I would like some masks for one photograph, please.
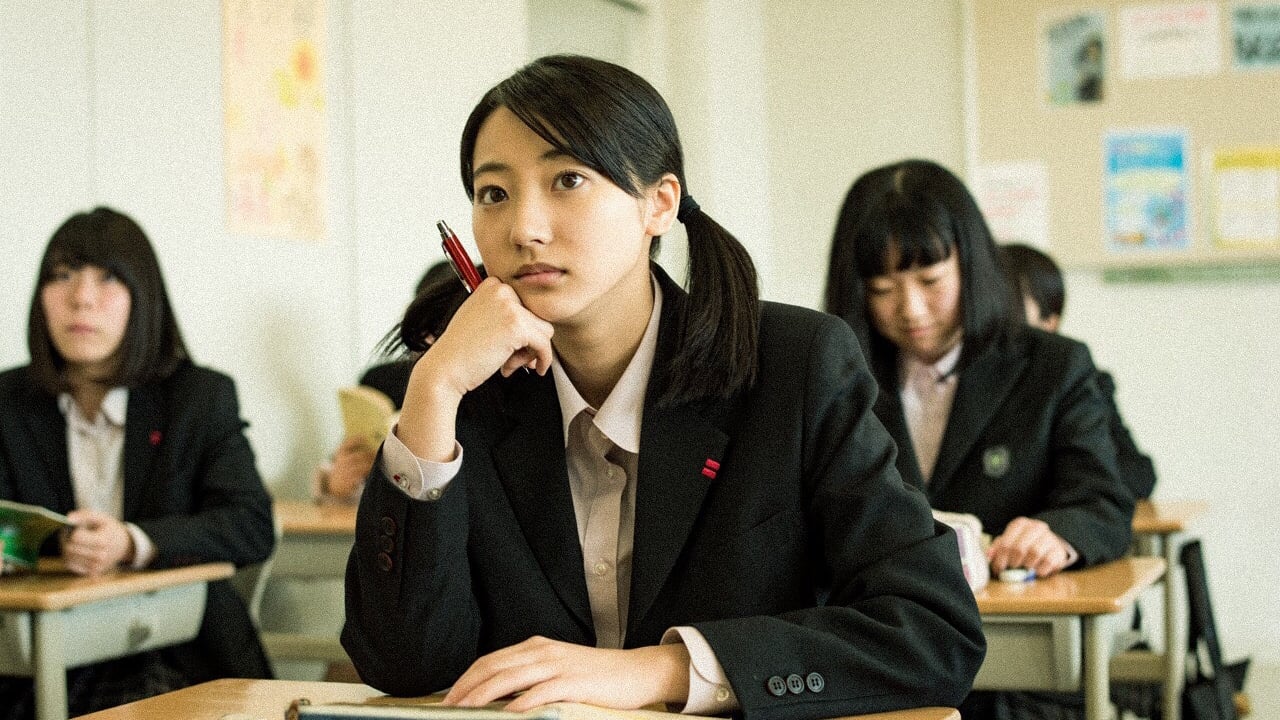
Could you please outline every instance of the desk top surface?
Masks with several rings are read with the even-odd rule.
[[[1140,534],[1166,534],[1183,532],[1191,521],[1207,512],[1208,502],[1197,500],[1163,501],[1139,500],[1136,505],[1132,524],[1133,532]]]
[[[277,499],[274,505],[275,511],[279,518],[285,535],[353,535],[356,523],[356,505],[320,504],[306,500],[291,500]]]
[[[382,693],[362,684],[270,680],[217,680],[85,716],[80,720],[171,720],[176,717],[191,720],[216,720],[231,713],[241,713],[254,720],[282,720],[289,703],[296,698],[305,697],[316,703],[373,701],[370,704],[421,704],[423,699],[389,699],[379,702]],[[857,720],[960,720],[959,713],[949,708],[924,708],[897,712],[860,716]],[[574,717],[618,720],[651,720],[688,717],[657,712],[611,711],[576,705],[572,709],[585,709],[583,715],[569,714]]]
[[[75,575],[66,571],[56,564],[42,561],[39,572],[0,577],[0,610],[19,610],[28,611],[61,610],[85,604],[188,584],[228,578],[234,574],[234,566],[229,563],[212,563],[157,570],[121,571],[94,578]]]
[[[993,581],[976,595],[979,611],[985,615],[1039,614],[1060,615],[1099,615],[1119,612],[1135,601],[1139,593],[1162,576],[1165,569],[1165,560],[1153,557],[1128,557],[1086,569],[1063,572],[1048,578],[1034,580],[1028,583],[1008,583]]]

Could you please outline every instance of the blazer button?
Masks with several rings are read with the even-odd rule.
[[[395,520],[389,516],[383,516],[381,520],[381,530],[386,535],[394,535],[396,531],[397,527]]]
[[[776,697],[781,697],[787,693],[787,685],[781,676],[770,676],[766,683],[766,687],[770,694]]]
[[[797,695],[803,693],[805,689],[804,679],[799,674],[790,674],[786,680],[786,687],[791,693]]]
[[[388,553],[383,552],[378,554],[377,558],[380,569],[385,572],[390,572],[393,566],[393,561]]]
[[[379,542],[382,553],[388,554],[394,551],[395,543],[393,537],[384,535],[380,538]]]
[[[815,693],[821,693],[825,687],[825,681],[822,675],[816,672],[811,672],[805,678],[808,689]]]

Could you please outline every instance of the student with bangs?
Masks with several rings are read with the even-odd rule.
[[[1119,558],[1129,546],[1134,498],[1117,474],[1115,452],[1108,430],[1108,408],[1095,383],[1096,371],[1084,344],[1025,325],[998,264],[994,243],[977,205],[961,181],[943,167],[929,161],[909,160],[872,170],[855,181],[842,206],[833,241],[826,293],[826,310],[847,320],[862,340],[881,390],[874,410],[898,444],[897,466],[906,481],[924,490],[935,510],[975,515],[993,539],[987,554],[992,572],[1025,568],[1042,577]],[[1015,717],[1019,714],[989,693],[976,693],[960,708],[964,718]]]
[[[70,573],[95,577],[119,568],[157,568],[218,561],[242,566],[266,560],[274,546],[271,503],[257,472],[230,377],[192,364],[167,295],[157,260],[145,233],[132,219],[107,207],[71,216],[52,236],[40,265],[28,323],[29,365],[0,373],[0,498],[38,505],[66,514],[76,527],[46,543],[41,553],[59,555]],[[75,716],[218,677],[270,678],[270,670],[243,602],[227,580],[209,583],[206,611],[195,641],[67,671],[69,714]],[[32,717],[34,698],[30,679],[0,678],[0,718]]]
[[[516,711],[561,700],[632,709],[658,703],[684,712],[800,720],[960,702],[985,651],[979,620],[950,529],[933,522],[924,496],[900,481],[891,439],[871,411],[877,390],[851,331],[835,317],[758,300],[755,270],[743,246],[692,201],[674,120],[661,96],[638,75],[610,63],[574,55],[537,59],[488,91],[463,129],[460,159],[464,189],[473,202],[473,233],[489,276],[462,305],[413,369],[399,422],[365,483],[348,571],[344,644],[364,682],[398,696],[449,689],[445,703],[472,707],[516,695],[506,706]],[[690,264],[687,292],[652,261],[659,238],[679,220],[688,232]],[[406,344],[415,349],[434,320],[431,296],[411,305],[400,328]]]

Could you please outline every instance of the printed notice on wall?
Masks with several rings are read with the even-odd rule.
[[[1121,76],[1128,79],[1211,75],[1220,71],[1222,60],[1218,3],[1200,3],[1145,5],[1123,7],[1119,12],[1118,29]]]
[[[1255,247],[1280,245],[1280,146],[1269,148],[1239,149],[1221,149],[1214,152],[1212,159],[1212,192],[1214,208],[1214,244],[1221,247]]]
[[[971,184],[976,199],[994,237],[1000,243],[1024,243],[1044,249],[1048,249],[1048,168],[1044,162],[993,163],[975,168]]]
[[[1046,18],[1043,23],[1040,48],[1046,96],[1050,105],[1063,106],[1102,101],[1105,94],[1106,49],[1105,45],[1106,17],[1102,11],[1090,11]]]
[[[1237,5],[1232,8],[1232,37],[1234,44],[1234,64],[1237,69],[1262,70],[1280,70],[1280,4],[1268,4]]]
[[[1114,254],[1143,251],[1185,250],[1189,248],[1188,210],[1189,174],[1187,163],[1187,136],[1184,130],[1109,131],[1104,140],[1104,220],[1106,249]]]
[[[323,238],[325,202],[325,104],[322,51],[325,43],[323,0],[224,0],[223,79],[226,206],[228,229],[237,234],[317,240]]]

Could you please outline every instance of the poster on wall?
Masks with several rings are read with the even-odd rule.
[[[1119,12],[1118,31],[1121,74],[1125,79],[1162,78],[1211,75],[1220,71],[1222,62],[1218,3],[1213,2],[1124,6]]]
[[[224,150],[226,218],[230,233],[319,241],[324,236],[325,196],[325,101],[322,51],[325,44],[324,0],[224,0],[223,51]]]
[[[1183,130],[1112,130],[1104,138],[1104,221],[1106,250],[1114,254],[1147,251],[1188,250],[1190,241],[1188,222],[1189,173],[1187,163],[1187,133]]]
[[[1103,11],[1083,11],[1064,16],[1051,16],[1042,20],[1040,51],[1045,94],[1051,106],[1067,106],[1085,103],[1095,103],[1104,99],[1106,74],[1106,17]]]
[[[1213,230],[1215,246],[1227,248],[1252,247],[1280,247],[1280,146],[1268,148],[1217,149],[1213,154],[1211,161],[1211,186],[1214,214]]]
[[[971,184],[975,197],[996,241],[1002,243],[1022,243],[1048,250],[1049,221],[1048,200],[1048,168],[1045,162],[1029,161],[1014,163],[995,163],[978,166],[974,171]]]
[[[1232,8],[1232,37],[1234,45],[1234,67],[1239,70],[1280,70],[1280,4],[1266,4],[1238,5]]]

